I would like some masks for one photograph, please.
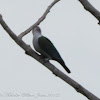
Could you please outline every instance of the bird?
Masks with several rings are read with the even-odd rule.
[[[53,43],[47,38],[41,34],[41,30],[39,26],[37,26],[33,28],[32,31],[33,37],[33,41],[32,42],[33,46],[38,53],[40,53],[42,57],[47,58],[49,59],[47,60],[54,60],[61,64],[64,69],[69,73],[71,73],[71,72],[67,66],[66,67],[65,63],[60,55],[58,51],[55,47]]]

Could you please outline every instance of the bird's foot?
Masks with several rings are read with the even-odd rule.
[[[49,60],[49,58],[43,58],[46,59],[44,60],[48,62]]]
[[[41,55],[40,56],[39,60],[41,60],[44,65],[46,63],[49,62],[49,59]]]
[[[43,61],[42,59],[44,65],[46,63],[49,62],[49,60],[43,59]]]

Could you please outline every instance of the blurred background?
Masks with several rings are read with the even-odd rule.
[[[78,0],[62,0],[56,4],[51,10],[49,14],[48,14],[46,18],[40,25],[42,32],[43,35],[47,37],[52,41],[64,60],[67,66],[68,66],[72,73],[71,74],[67,74],[60,64],[54,61],[51,61],[54,65],[70,77],[79,83],[84,87],[94,94],[100,98],[100,78],[99,80],[100,72],[100,26],[97,24],[98,22],[90,13],[85,10]],[[72,100],[77,99],[81,100],[88,99],[79,93],[78,93],[70,86],[50,72],[50,71],[34,59],[29,56],[26,55],[24,50],[21,49],[9,36],[4,30],[1,26],[0,29],[0,98],[2,98],[2,100],[34,100],[32,99],[41,100],[63,100],[67,99]],[[16,35],[18,35],[22,32],[24,31],[36,22],[41,16],[44,12],[48,6],[53,0],[0,0],[0,14],[2,14],[3,18]],[[23,38],[24,42],[31,46],[34,49],[32,45],[32,40],[33,36],[31,32],[28,34]],[[98,0],[89,0],[90,3],[100,11],[100,1]]]

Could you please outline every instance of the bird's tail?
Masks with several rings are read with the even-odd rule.
[[[72,73],[71,72],[65,64],[63,60],[60,60],[58,61],[68,73]]]

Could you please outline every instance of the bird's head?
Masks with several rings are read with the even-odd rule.
[[[32,31],[33,35],[36,33],[40,33],[41,35],[41,30],[39,26],[37,26],[33,28]]]

